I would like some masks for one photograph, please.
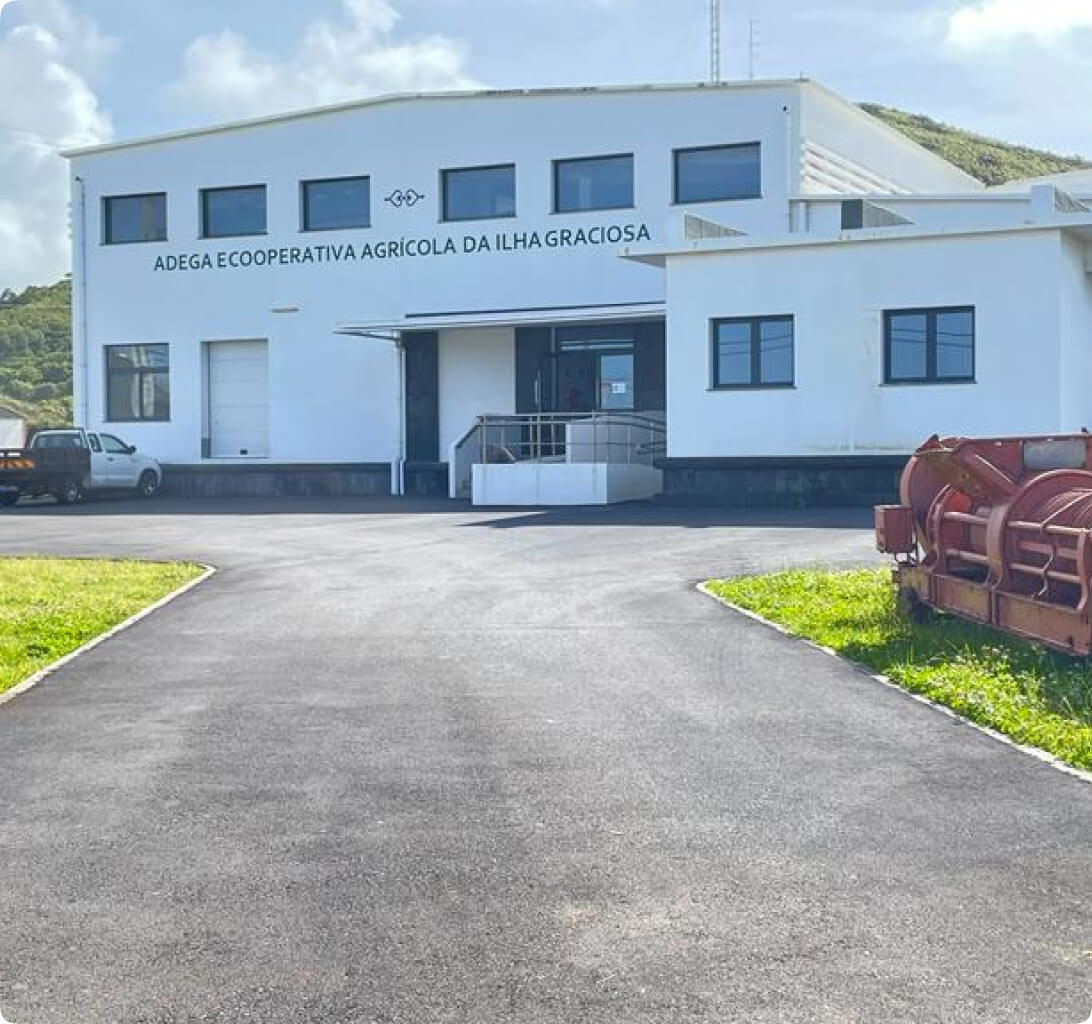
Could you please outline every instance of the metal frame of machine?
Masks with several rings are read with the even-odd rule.
[[[901,607],[912,614],[930,607],[1017,634],[1069,654],[1092,655],[1092,625],[1089,614],[1092,595],[1092,434],[972,439],[932,437],[917,450],[904,469],[900,484],[900,505],[875,507],[877,549],[896,556],[894,575]]]

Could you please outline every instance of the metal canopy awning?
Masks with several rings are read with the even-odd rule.
[[[398,320],[384,320],[338,323],[334,329],[337,334],[393,340],[403,332],[462,328],[573,324],[606,321],[631,321],[665,316],[666,305],[663,299],[629,303],[467,311],[448,311],[429,313],[409,314]]]

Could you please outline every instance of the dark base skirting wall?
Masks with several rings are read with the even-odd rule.
[[[405,462],[403,469],[403,484],[405,496],[413,497],[447,497],[449,493],[448,464],[433,462]]]
[[[771,458],[664,458],[658,463],[664,472],[663,500],[744,508],[795,508],[865,506],[897,502],[899,478],[908,456],[832,456],[827,457]]]
[[[188,497],[268,497],[313,496],[341,497],[354,496],[385,496],[391,493],[391,466],[387,463],[366,463],[362,464],[343,464],[165,465],[162,492],[169,495]]]

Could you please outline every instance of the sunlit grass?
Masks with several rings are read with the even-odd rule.
[[[45,666],[97,636],[201,574],[203,568],[191,564],[33,558],[0,558],[0,694]]]
[[[950,616],[938,616],[928,625],[914,625],[897,614],[889,570],[842,571],[796,570],[771,575],[714,581],[709,586],[714,593],[883,674],[902,687],[946,705],[978,723],[992,727],[1021,743],[1039,747],[1077,767],[1092,770],[1092,662],[1068,657]]]

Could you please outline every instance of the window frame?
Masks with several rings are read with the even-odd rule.
[[[155,191],[151,192],[131,193],[115,195],[101,195],[101,207],[102,245],[121,245],[162,243],[169,240],[169,232],[167,199],[168,195],[166,191]],[[148,199],[162,197],[163,203],[163,217],[164,233],[162,238],[146,239],[112,240],[110,236],[110,203],[116,200],[137,199]]]
[[[316,232],[346,230],[360,230],[372,227],[371,175],[361,174],[300,180],[300,231],[308,233]],[[328,185],[352,181],[361,181],[367,183],[368,197],[367,208],[365,212],[366,220],[364,224],[341,225],[325,227],[311,227],[308,221],[308,187],[316,185]]]
[[[961,384],[976,383],[977,359],[977,314],[975,305],[910,307],[884,310],[882,322],[883,338],[883,385],[888,386],[911,385]],[[892,377],[891,343],[891,318],[901,315],[924,315],[926,319],[926,375],[921,377]],[[943,313],[969,313],[971,318],[971,370],[968,376],[937,375],[937,342],[936,327],[937,315]]]
[[[551,213],[557,215],[564,215],[616,210],[636,209],[636,167],[635,154],[631,152],[618,152],[588,156],[551,159],[552,200]],[[560,179],[559,174],[561,165],[586,163],[621,159],[628,159],[630,163],[630,187],[631,199],[629,203],[568,209],[562,209],[559,204],[560,192]]]
[[[104,400],[103,423],[164,423],[171,422],[170,359],[170,344],[166,342],[141,342],[103,345]],[[111,380],[113,374],[123,374],[127,377],[138,377],[162,375],[166,377],[167,387],[167,411],[165,416],[150,416],[114,417],[111,413]],[[114,368],[110,366],[110,350],[152,347],[163,347],[167,352],[167,364],[165,368],[136,367],[132,369]]]
[[[762,159],[762,144],[759,139],[745,142],[727,143],[680,147],[672,149],[672,205],[691,205],[707,203],[748,201],[763,198],[763,185],[764,181]],[[679,189],[680,178],[679,171],[680,156],[697,152],[716,151],[753,148],[758,152],[758,190],[753,194],[716,198],[684,199],[680,198]]]
[[[252,184],[207,187],[199,189],[199,226],[201,239],[215,240],[227,238],[256,237],[268,235],[268,185],[264,183],[250,183]],[[207,197],[212,193],[239,192],[261,188],[264,202],[265,226],[261,231],[248,231],[210,234],[208,230],[208,210]]]
[[[518,217],[517,175],[516,177],[517,164],[513,161],[500,163],[444,168],[440,170],[440,207],[441,223],[462,223],[483,220],[512,219]],[[490,214],[467,217],[450,217],[448,209],[448,191],[447,187],[449,175],[479,171],[501,170],[510,168],[512,172],[513,198],[513,211],[509,213]]]
[[[768,314],[751,316],[713,318],[710,322],[710,391],[792,390],[796,388],[795,331],[795,314]],[[751,380],[747,383],[719,383],[718,330],[721,324],[748,324],[750,328],[750,358]],[[788,322],[792,327],[791,380],[783,382],[764,382],[761,378],[761,324],[773,322]]]

